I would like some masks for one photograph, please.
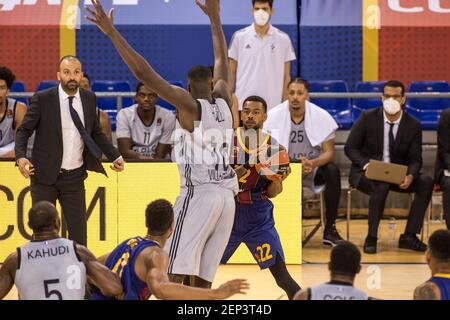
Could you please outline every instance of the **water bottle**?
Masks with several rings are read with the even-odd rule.
[[[440,223],[442,212],[442,196],[440,195],[433,195],[432,198],[432,210],[431,223],[434,224]]]
[[[395,246],[396,240],[396,219],[393,217],[391,217],[389,221],[388,228],[388,242],[390,247]]]

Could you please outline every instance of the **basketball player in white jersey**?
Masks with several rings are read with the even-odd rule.
[[[328,266],[331,274],[331,278],[330,282],[312,287],[305,290],[300,291],[295,295],[294,300],[366,300],[371,299],[366,293],[361,290],[354,287],[354,282],[356,275],[361,271],[361,254],[358,248],[353,244],[347,241],[343,241],[334,246],[331,252],[331,258]]]
[[[210,19],[214,52],[214,82],[209,67],[195,67],[189,73],[189,92],[176,86],[172,86],[153,70],[147,61],[135,51],[120,34],[112,24],[112,8],[107,17],[99,0],[92,0],[94,10],[84,7],[90,15],[87,19],[96,24],[110,39],[126,64],[138,79],[172,105],[176,106],[179,130],[176,129],[174,157],[178,163],[181,179],[181,192],[175,203],[176,226],[173,234],[164,247],[170,253],[169,272],[172,281],[181,283],[187,275],[191,276],[190,285],[209,288],[214,278],[221,258],[231,233],[235,211],[234,196],[238,190],[236,174],[228,163],[228,148],[231,142],[233,120],[230,109],[231,94],[228,85],[228,70],[227,47],[220,19],[220,0],[205,0],[204,4],[198,0],[194,1]]]
[[[26,106],[22,103],[14,99],[8,97],[9,91],[16,78],[10,69],[0,66],[0,157],[14,157],[14,141],[15,131],[20,125],[26,112]]]
[[[122,154],[125,159],[139,159],[143,160],[154,159],[158,160],[165,159],[170,159],[170,154],[172,143],[172,135],[175,128],[176,122],[174,114],[170,111],[157,105],[158,95],[140,82],[137,86],[135,98],[136,104],[120,110],[117,116],[117,126],[116,133],[119,152]]]
[[[29,212],[29,227],[33,230],[32,241],[22,246],[15,252],[8,256],[0,270],[0,299],[4,298],[15,284],[17,288],[20,300],[80,300],[84,299],[87,278],[101,290],[104,295],[115,296],[122,293],[122,285],[119,277],[99,262],[95,257],[86,247],[78,245],[75,242],[59,237],[60,222],[57,210],[50,202],[42,201],[34,205]]]

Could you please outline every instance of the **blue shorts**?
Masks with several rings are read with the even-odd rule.
[[[267,200],[261,200],[249,205],[245,205],[236,203],[236,210],[234,224],[230,238],[220,264],[226,264],[237,249],[241,243],[245,243],[249,250],[261,269],[265,269],[270,267],[275,264],[278,254],[284,262],[284,255],[279,236],[275,228],[273,213],[273,205],[271,201]]]

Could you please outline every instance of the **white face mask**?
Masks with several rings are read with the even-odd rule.
[[[401,106],[399,102],[392,98],[388,98],[390,99],[386,99],[383,103],[383,107],[385,112],[390,115],[394,115],[401,111]]]
[[[269,13],[268,13],[262,9],[260,9],[255,12],[254,13],[254,17],[255,23],[259,26],[265,26],[268,22],[270,18],[270,17]]]

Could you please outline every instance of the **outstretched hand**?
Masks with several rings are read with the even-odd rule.
[[[85,5],[85,9],[90,15],[85,16],[87,20],[88,20],[95,24],[101,31],[107,35],[111,35],[114,29],[113,18],[113,10],[115,9],[111,8],[107,16],[99,0],[91,0],[94,10],[90,9]]]
[[[201,0],[195,0],[195,2],[205,14],[211,17],[212,15],[216,14],[218,15],[220,11],[220,0],[205,0],[203,4]]]
[[[234,279],[223,284],[218,288],[214,290],[216,299],[225,299],[230,297],[236,294],[246,294],[246,292],[250,287],[249,283],[244,279]]]

